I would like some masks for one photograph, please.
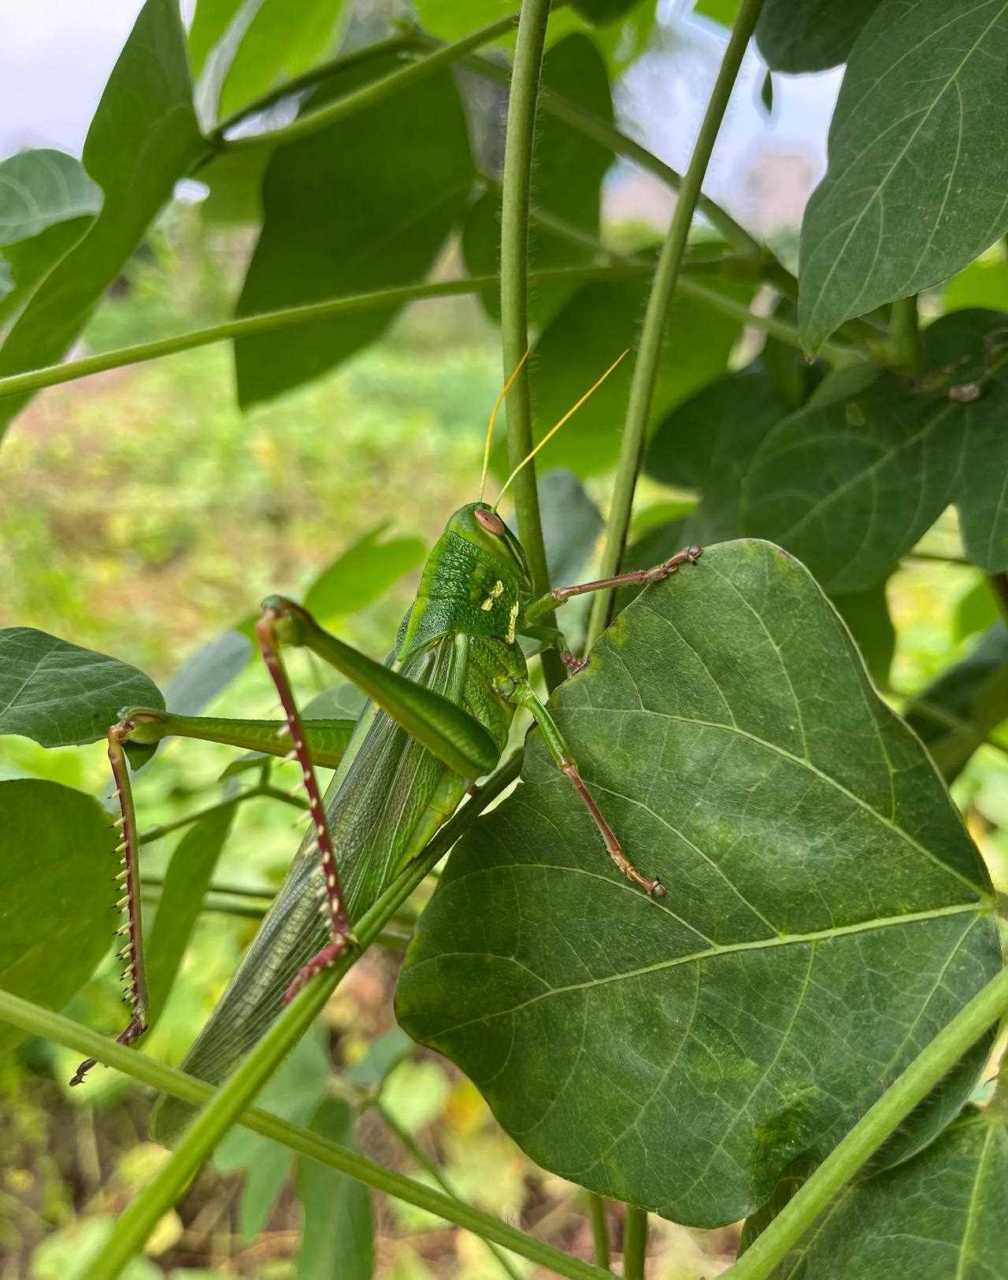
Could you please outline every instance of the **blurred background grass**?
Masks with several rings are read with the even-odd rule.
[[[35,400],[5,443],[0,511],[0,623],[34,626],[136,664],[163,684],[196,647],[246,616],[271,589],[297,595],[342,549],[385,520],[392,535],[417,535],[429,546],[452,508],[476,496],[484,420],[500,380],[496,338],[473,301],[462,300],[409,310],[381,343],[314,385],[243,417],[234,404],[230,350],[219,345],[48,391]],[[75,1055],[32,1040],[0,1067],[0,1280],[70,1277],[81,1247],[151,1175],[164,1153],[145,1139],[149,1100],[109,1073],[97,1071],[85,1091],[65,1088]],[[473,1201],[586,1258],[592,1243],[580,1192],[531,1165],[498,1129],[475,1090],[444,1062],[416,1050],[393,1071],[385,1099],[395,1118]],[[84,335],[87,348],[100,349],[205,323],[224,313],[248,246],[202,232],[196,211],[181,205],[160,226]],[[265,1230],[251,1240],[242,1231],[243,1174],[212,1168],[202,1175],[129,1275],[293,1276],[301,1211],[289,1185],[265,1208]],[[956,613],[981,576],[967,566],[911,562],[889,582],[889,601],[898,637],[891,692],[898,705],[965,650]],[[199,926],[165,1016],[149,1040],[151,1053],[177,1063],[229,977],[256,921],[208,913]],[[406,1207],[382,1200],[377,1212],[377,1274],[403,1280],[458,1274],[467,1280],[503,1274],[479,1241]],[[327,1011],[328,1046],[340,1064],[353,1064],[390,1028],[396,956],[376,951],[352,972]],[[278,884],[297,843],[299,822],[293,810],[258,799],[242,806],[216,879],[267,892]],[[137,780],[142,826],[171,821],[199,806],[233,753],[209,745],[173,742]],[[1000,876],[1005,846],[1000,827],[1008,817],[1008,773],[1000,752],[984,747],[955,787],[970,825]],[[0,739],[0,776],[38,775],[96,792],[105,785],[103,747],[44,752],[22,738]],[[737,1243],[734,1231],[692,1232],[656,1221],[654,1274],[665,1280],[715,1275],[727,1265]],[[340,632],[375,655],[385,654],[416,582],[406,575],[378,605],[341,621]],[[107,1031],[117,1031],[122,1015],[113,968],[107,963],[69,1009],[71,1015]],[[270,715],[275,701],[265,676],[252,664],[214,707],[221,714]],[[373,1114],[361,1126],[360,1141],[380,1159],[416,1174],[416,1163]],[[958,539],[949,517],[930,538],[930,546],[955,550]],[[157,874],[176,841],[166,838],[150,848],[146,866]],[[319,673],[304,663],[294,668],[306,695],[318,687]]]

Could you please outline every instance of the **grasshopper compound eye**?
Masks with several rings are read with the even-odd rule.
[[[502,520],[493,510],[480,508],[475,511],[475,517],[484,529],[498,537],[504,536],[506,529]]]

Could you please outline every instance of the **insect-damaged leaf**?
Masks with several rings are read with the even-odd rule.
[[[0,987],[50,1009],[60,1009],[88,979],[110,943],[117,923],[113,874],[118,865],[114,828],[95,800],[75,790],[45,780],[17,780],[0,782],[0,864],[3,868],[3,891],[0,895]],[[0,1027],[0,1048],[6,1050],[22,1036],[8,1027]]]
[[[908,1250],[913,1255],[912,1272],[916,1280],[994,1280],[1004,1274],[1004,1261],[1008,1256],[1008,1124],[1003,1103],[982,1112],[970,1111],[915,1158],[845,1190],[774,1273],[774,1280],[880,1280],[907,1273]]]
[[[36,629],[19,627],[0,630],[0,733],[17,734],[31,738],[45,747],[85,744],[102,738],[126,705],[142,705],[157,708],[165,706],[160,691],[145,674],[121,661],[75,645]]]
[[[1008,68],[1008,4],[1001,0],[949,6],[948,0],[883,0],[854,43],[830,131],[828,172],[808,205],[802,228],[799,317],[803,338],[813,351],[847,319],[940,282],[972,260],[1008,228],[1008,147],[990,142],[1008,132],[1008,98],[1003,91]]]
[[[951,666],[909,704],[904,714],[927,747],[947,782],[952,781],[995,728],[1008,718],[1008,628],[999,620],[987,631],[967,657]]]
[[[539,1163],[581,1184],[688,1224],[710,1226],[735,1220],[766,1201],[783,1172],[803,1156],[818,1161],[1001,963],[987,873],[920,742],[875,694],[836,616],[803,566],[770,544],[744,541],[708,548],[698,565],[643,593],[594,647],[589,669],[561,687],[551,705],[586,780],[635,863],[668,886],[667,898],[649,899],[625,882],[608,860],[584,809],[533,733],[520,788],[458,846],[410,946],[398,993],[399,1021],[411,1035],[451,1056],[481,1088],[504,1127]]]
[[[171,195],[175,182],[185,174],[204,147],[192,106],[183,30],[176,0],[147,0],[112,72],[87,135],[83,155],[84,168],[102,190],[105,199],[100,212],[85,234],[54,264],[19,317],[0,351],[0,375],[15,373],[58,360],[76,336],[97,301],[137,245],[155,214]],[[27,401],[26,395],[0,401],[0,431]]]
[[[529,235],[529,262],[531,271],[595,261],[598,254],[589,241],[598,239],[602,179],[612,162],[612,153],[548,113],[542,113],[537,126],[531,198],[533,210]],[[593,42],[583,34],[573,33],[549,49],[543,60],[543,85],[605,122],[612,123],[613,106],[605,64]],[[499,191],[493,187],[475,202],[466,219],[462,238],[466,265],[471,274],[494,274],[499,270],[501,200]],[[539,326],[551,317],[570,296],[575,286],[551,282],[536,285],[529,298],[531,319]],[[481,294],[485,308],[497,320],[501,314],[498,288]],[[588,245],[550,228],[551,220],[589,238]]]
[[[845,62],[861,29],[884,0],[846,0],[842,5],[830,0],[766,0],[756,27],[756,37],[760,52],[772,69],[792,73],[824,69]]]
[[[344,120],[276,150],[267,166],[263,188],[264,223],[237,308],[239,315],[412,283],[424,278],[462,211],[474,177],[464,114],[454,80],[448,71],[428,78]],[[234,344],[239,399],[243,407],[267,399],[320,375],[381,335],[394,316],[394,309],[315,322],[290,330],[244,338]],[[394,68],[395,62],[381,59],[333,77],[304,104],[305,113]]]

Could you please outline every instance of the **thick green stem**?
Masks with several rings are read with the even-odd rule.
[[[378,1099],[373,1104],[386,1125],[417,1164],[426,1171],[446,1195],[458,1200],[458,1194],[435,1161],[429,1158],[409,1131],[401,1125],[392,1113]],[[521,1280],[521,1274],[504,1252],[495,1245],[488,1243],[487,1247],[503,1271],[513,1280]]]
[[[644,1280],[648,1230],[648,1216],[645,1210],[628,1205],[626,1209],[623,1244],[623,1272],[624,1280]]]
[[[891,306],[890,339],[894,363],[906,371],[916,375],[922,372],[924,364],[923,351],[920,337],[918,308],[916,294],[896,301]]]
[[[950,1021],[843,1139],[727,1273],[731,1280],[766,1280],[839,1193],[882,1144],[974,1044],[1008,1009],[1008,969],[1002,970]]]
[[[479,814],[516,777],[520,767],[520,753],[499,769],[432,841],[354,925],[358,946],[329,970],[314,980],[291,1002],[184,1132],[169,1160],[120,1217],[100,1256],[87,1271],[87,1280],[113,1280],[142,1247],[161,1216],[175,1203],[219,1142],[308,1028],[346,972],[383,930],[394,913]]]
[[[443,1194],[418,1181],[384,1168],[366,1157],[259,1109],[246,1109],[237,1123],[290,1149],[337,1170],[378,1191],[430,1212],[570,1280],[612,1280],[604,1271],[569,1256],[486,1213]],[[206,1102],[215,1094],[212,1085],[156,1061],[133,1049],[126,1048],[78,1023],[0,990],[0,1019],[30,1035],[44,1037],[84,1055],[93,1056],[134,1080],[196,1106]]]
[[[687,171],[684,176],[651,289],[633,373],[622,442],[599,577],[609,577],[617,574],[625,545],[661,356],[666,314],[677,285],[688,235],[714,144],[751,35],[764,0],[743,0],[705,113]],[[589,649],[608,622],[614,592],[601,590],[594,601],[588,632]]]
[[[253,147],[285,145],[312,134],[373,105],[457,63],[473,50],[513,31],[515,21],[514,15],[508,15],[451,44],[443,46],[426,57],[370,82],[361,88],[301,117],[278,129],[251,136],[217,143],[221,148],[229,151]]]
[[[593,1240],[593,1253],[595,1264],[609,1271],[611,1264],[611,1254],[607,1215],[607,1205],[605,1199],[593,1193],[586,1193]]]
[[[524,0],[520,13],[508,107],[502,188],[500,275],[501,325],[503,375],[506,380],[522,365],[506,399],[508,456],[510,468],[518,467],[529,455],[533,446],[531,401],[527,366],[521,364],[528,350],[528,239],[531,175],[537,100],[544,45],[551,0]],[[528,559],[535,596],[545,594],[550,586],[542,531],[534,462],[530,462],[514,477],[513,490],[519,537]],[[550,690],[563,679],[560,657],[549,649],[543,653],[543,672]]]

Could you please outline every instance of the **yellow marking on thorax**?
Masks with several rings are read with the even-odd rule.
[[[487,612],[491,611],[495,602],[504,592],[504,585],[501,580],[497,580],[486,599],[481,603],[481,609]]]

